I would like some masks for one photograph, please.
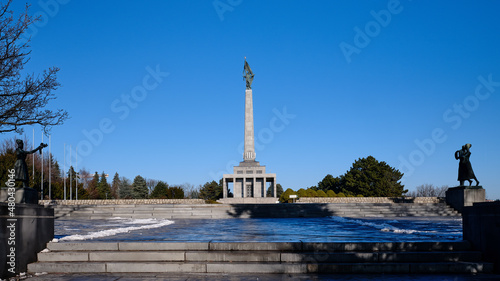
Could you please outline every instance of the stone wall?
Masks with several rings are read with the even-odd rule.
[[[496,273],[500,273],[500,201],[496,201],[494,202],[474,203],[473,206],[469,206],[463,207],[463,238],[471,243],[473,248],[482,252],[483,258],[486,261],[493,262]]]
[[[406,197],[404,198],[400,197],[396,198],[384,197],[304,197],[297,199],[296,203],[418,203],[422,204],[443,203],[445,199],[436,197]]]
[[[43,205],[47,204],[60,205],[142,205],[165,204],[205,204],[205,200],[201,199],[121,199],[99,200],[95,199],[93,200],[39,200],[39,204]]]
[[[47,243],[54,238],[54,209],[51,207],[46,207],[34,204],[15,204],[14,217],[10,216],[11,210],[7,203],[0,202],[0,279],[9,277],[27,271],[27,264],[37,261],[37,253],[44,249]],[[12,274],[11,268],[14,268],[15,274]],[[15,248],[15,252],[11,252],[11,248]],[[13,239],[14,243],[9,239]]]
[[[55,205],[143,205],[166,204],[184,204],[188,205],[201,204],[205,204],[205,200],[201,199],[119,199],[101,200],[96,199],[92,200],[39,200],[39,205],[44,205],[48,204]],[[414,198],[410,197],[402,198],[376,197],[305,197],[297,199],[296,203],[418,203],[422,204],[437,203],[443,203],[445,199],[434,197],[418,197]],[[229,200],[226,203],[223,199],[219,200],[222,203],[230,204],[261,203],[274,203],[277,198],[259,198],[261,199],[268,199],[272,200],[268,202],[255,202],[251,199],[259,199],[257,198],[241,198],[243,199],[250,199],[246,202],[243,200],[236,202]]]

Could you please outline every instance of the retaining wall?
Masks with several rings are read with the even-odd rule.
[[[205,204],[205,200],[201,199],[113,199],[103,200],[95,199],[93,200],[39,200],[40,205],[50,204],[57,205],[144,205],[167,204],[189,204],[187,205],[196,204]]]
[[[443,203],[445,199],[437,197],[304,197],[297,199],[296,203],[417,203],[422,204]]]
[[[167,204],[177,204],[192,205],[205,204],[205,200],[201,199],[117,199],[101,200],[96,199],[92,200],[39,200],[40,205],[52,204],[53,205],[144,205]],[[396,198],[388,197],[305,197],[297,199],[296,203],[415,203],[424,204],[443,203],[445,199],[436,197],[400,197]],[[260,203],[264,202],[255,202],[251,199],[260,199],[258,198],[239,198],[243,200],[237,201],[227,200],[227,202],[223,201],[227,199],[219,199],[223,203],[231,204]],[[270,199],[269,203],[277,201],[277,198],[259,198],[262,199]]]
[[[471,206],[463,207],[463,234],[464,240],[468,240],[472,244],[473,248],[482,252],[483,254],[483,258],[487,261],[495,263],[495,271],[500,274],[500,201],[493,202],[475,203]]]

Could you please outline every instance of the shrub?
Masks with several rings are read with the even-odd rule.
[[[280,196],[280,200],[278,200],[282,203],[288,202],[292,200],[292,199],[289,198],[290,195],[294,194],[296,195],[297,193],[291,189],[289,188]]]
[[[297,194],[299,198],[302,197],[308,197],[307,192],[305,189],[302,188],[298,190],[296,194]]]
[[[333,190],[329,190],[326,192],[326,196],[329,197],[336,197],[336,195],[334,191]]]
[[[311,189],[307,189],[309,190],[306,190],[306,196],[309,197],[318,197],[318,196],[317,192]]]
[[[327,197],[327,195],[324,191],[320,190],[317,192],[317,197]]]

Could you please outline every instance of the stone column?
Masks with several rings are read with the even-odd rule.
[[[262,197],[267,197],[267,183],[265,175],[263,178],[263,185],[264,193]]]
[[[247,192],[246,183],[247,185],[246,179],[247,181],[246,177],[243,177],[242,188],[243,188],[242,192],[243,190],[243,198],[246,198],[247,196]]]
[[[277,177],[273,178],[272,184],[273,186],[273,197],[277,198],[277,191],[276,187],[277,183],[276,178]]]
[[[256,185],[256,180],[255,175],[252,179],[252,190],[253,192],[252,197],[257,197],[257,192],[256,188],[257,184]]]
[[[223,177],[223,184],[222,182],[223,190],[223,198],[227,198],[228,196],[227,197],[228,193],[228,187],[226,183],[226,178]]]
[[[252,89],[246,89],[245,94],[245,129],[244,140],[245,138],[244,145],[244,161],[255,161],[256,155],[255,156],[254,139],[254,129],[253,112],[253,108]]]

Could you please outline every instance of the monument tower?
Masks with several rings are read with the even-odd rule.
[[[234,174],[223,174],[223,202],[246,203],[272,203],[276,202],[276,174],[266,173],[265,166],[261,166],[256,160],[253,114],[253,95],[251,85],[253,81],[254,75],[250,67],[245,58],[243,77],[246,82],[245,101],[244,145],[243,160],[238,166],[234,166]],[[228,198],[229,183],[233,183],[233,199]],[[271,188],[271,197],[266,197],[267,189]]]

